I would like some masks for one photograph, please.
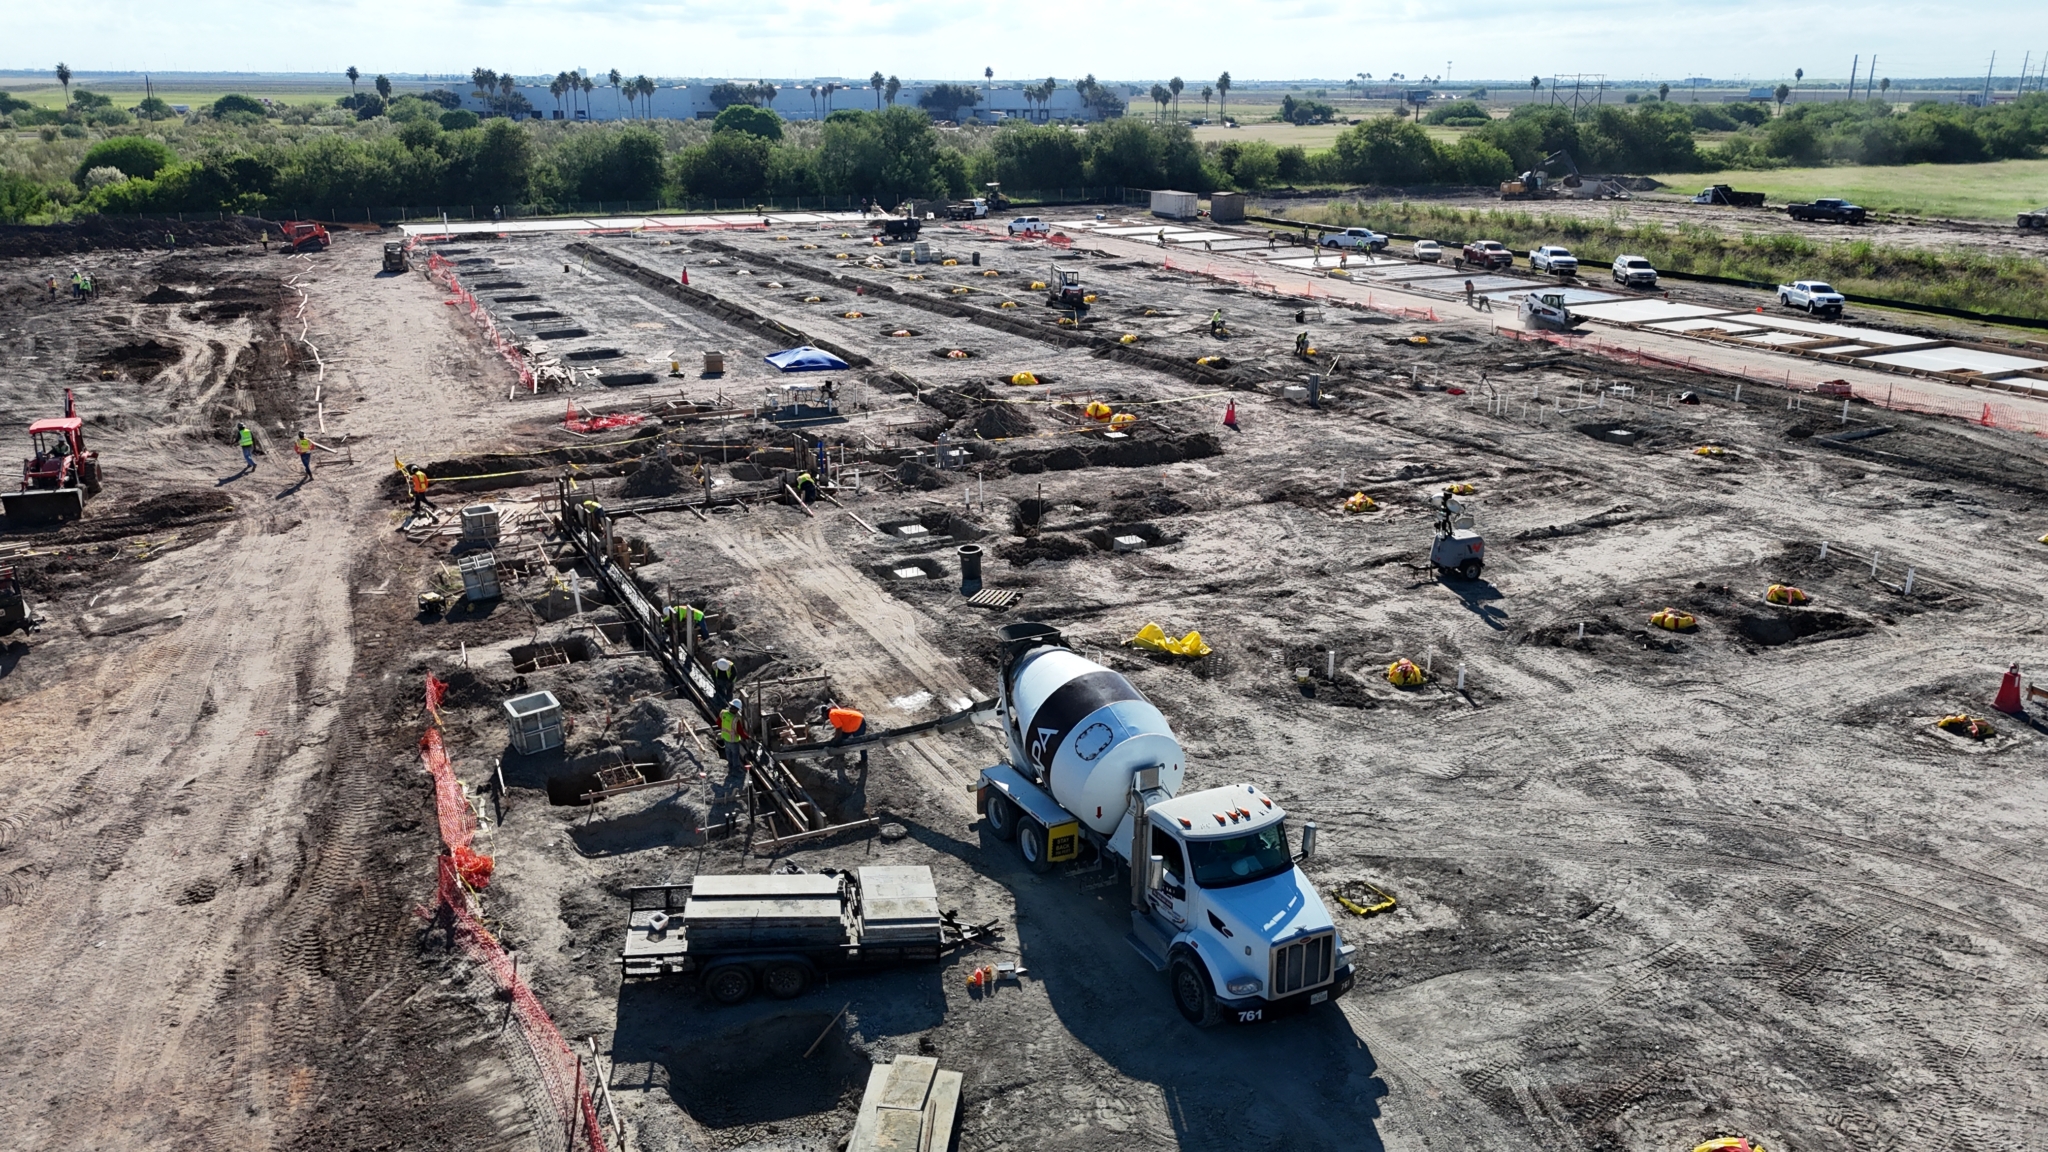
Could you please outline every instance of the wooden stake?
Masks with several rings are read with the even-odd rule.
[[[822,1042],[832,1029],[850,1008],[850,1000],[839,1010],[813,1043],[803,1054],[803,1058],[808,1059]]]

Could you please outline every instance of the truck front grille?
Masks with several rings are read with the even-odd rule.
[[[1289,943],[1272,951],[1270,995],[1276,998],[1328,983],[1333,977],[1335,946],[1334,932],[1326,932]]]

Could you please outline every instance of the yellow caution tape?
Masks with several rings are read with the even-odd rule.
[[[1362,888],[1369,894],[1363,902],[1352,900],[1343,889],[1333,889],[1331,893],[1345,909],[1361,917],[1367,917],[1393,910],[1397,905],[1396,897],[1370,882],[1358,882],[1356,886]]]

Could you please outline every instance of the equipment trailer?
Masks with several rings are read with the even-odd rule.
[[[934,961],[957,948],[991,938],[993,925],[962,925],[951,911],[940,912],[931,870],[923,866],[864,866],[845,873],[701,875],[686,883],[628,888],[628,922],[620,958],[625,978],[695,974],[700,988],[720,1004],[738,1004],[759,988],[780,999],[793,999],[826,973]]]

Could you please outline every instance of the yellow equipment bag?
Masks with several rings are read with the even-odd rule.
[[[1139,338],[1135,333],[1126,333],[1119,338],[1119,342],[1125,345],[1129,345],[1137,343]]]
[[[1121,430],[1127,428],[1135,423],[1136,417],[1129,413],[1116,413],[1110,419],[1109,423],[1113,429]]]
[[[1808,603],[1809,596],[1796,587],[1782,584],[1773,584],[1767,590],[1765,598],[1769,603],[1785,605],[1794,605]]]
[[[1344,510],[1348,513],[1357,513],[1377,509],[1376,502],[1370,497],[1361,492],[1356,492],[1344,502]]]
[[[1460,482],[1449,485],[1446,490],[1453,495],[1473,495],[1476,491],[1475,486],[1469,483]]]
[[[857,311],[850,311],[843,314],[843,318],[854,319],[864,318],[864,313]]]
[[[1191,631],[1178,640],[1168,637],[1157,624],[1148,622],[1140,631],[1126,642],[1132,645],[1150,650],[1188,657],[1202,657],[1211,653],[1212,649],[1203,639],[1198,631]]]
[[[1216,356],[1204,356],[1198,358],[1196,363],[1201,366],[1212,366],[1223,358]],[[2044,537],[2043,542],[2048,544],[2048,537]]]
[[[1388,666],[1386,676],[1390,683],[1400,687],[1409,687],[1422,685],[1426,679],[1423,670],[1405,657]]]
[[[1692,615],[1679,612],[1674,608],[1667,607],[1649,618],[1650,624],[1673,631],[1680,631],[1694,627],[1697,619]]]
[[[1041,281],[1032,281],[1030,284],[1030,290],[1042,290],[1046,288],[1046,283]]]
[[[958,262],[956,259],[949,258],[941,261],[941,266],[946,267],[950,267],[957,266]]]
[[[1694,454],[1706,457],[1718,457],[1724,455],[1724,451],[1720,446],[1707,445],[1698,447],[1694,450]]]
[[[1014,374],[1009,380],[1012,385],[1021,386],[1033,386],[1039,383],[1038,378],[1031,372],[1025,371]]]
[[[1013,301],[1007,301],[1007,300],[1000,303],[997,307],[1004,309],[1013,309],[1017,307],[1017,304]]]
[[[1087,405],[1084,411],[1087,416],[1098,421],[1105,421],[1110,419],[1113,411],[1109,405],[1100,401],[1094,401]]]
[[[1970,716],[1966,714],[1956,714],[1943,717],[1937,721],[1936,727],[1953,734],[1979,740],[1990,738],[1996,734],[1995,729],[1987,720]]]

